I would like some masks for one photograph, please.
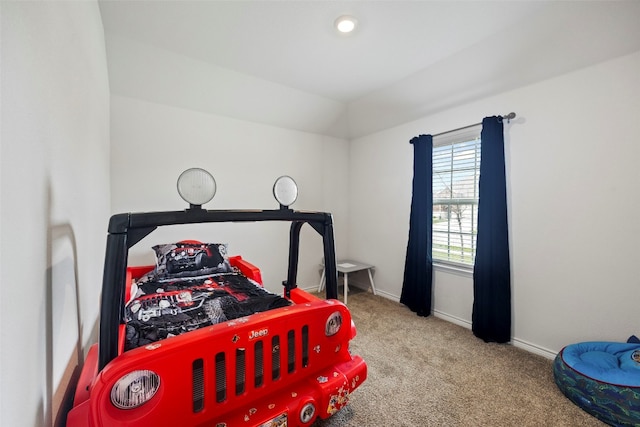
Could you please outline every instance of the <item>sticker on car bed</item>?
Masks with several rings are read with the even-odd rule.
[[[259,425],[258,427],[287,427],[287,413],[284,413],[274,418],[273,419]]]

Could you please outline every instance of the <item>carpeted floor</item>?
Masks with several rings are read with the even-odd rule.
[[[558,389],[553,380],[552,361],[509,345],[489,344],[475,337],[470,330],[431,316],[427,318],[418,317],[401,304],[354,288],[349,295],[349,306],[359,333],[351,347],[354,353],[362,355],[368,365],[368,380],[352,394],[350,404],[331,418],[314,423],[314,427],[355,426],[359,427],[378,426],[599,426],[605,425],[570,402]]]

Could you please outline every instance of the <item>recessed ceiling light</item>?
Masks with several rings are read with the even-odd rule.
[[[339,32],[344,33],[349,33],[353,31],[357,25],[357,21],[353,16],[344,15],[337,18],[334,23]]]

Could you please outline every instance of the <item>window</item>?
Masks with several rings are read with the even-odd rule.
[[[433,243],[432,250],[434,263],[450,263],[465,266],[473,266],[475,258],[477,227],[478,199],[478,189],[481,145],[480,140],[481,125],[434,137],[433,160]]]

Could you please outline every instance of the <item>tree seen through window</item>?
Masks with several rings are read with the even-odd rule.
[[[445,261],[470,265],[474,264],[477,227],[478,186],[480,159],[480,138],[479,133],[474,137],[466,137],[450,143],[434,146],[433,153],[433,256],[434,261]]]

